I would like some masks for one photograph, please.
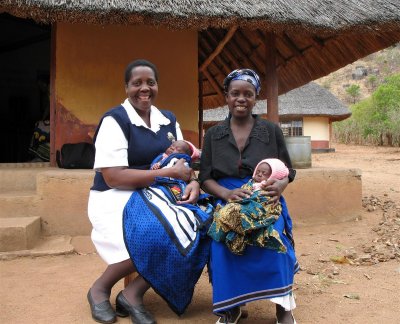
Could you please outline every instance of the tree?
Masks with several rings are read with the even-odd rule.
[[[400,146],[400,74],[395,74],[385,79],[384,83],[379,86],[373,93],[371,97],[365,99],[351,106],[352,116],[348,119],[334,125],[335,135],[340,141],[349,142],[361,143],[365,141],[376,144],[383,145],[386,139],[388,145],[396,145]]]
[[[351,84],[346,90],[346,93],[352,97],[353,99],[353,103],[357,102],[356,101],[356,98],[360,96],[360,86],[355,84]]]
[[[370,89],[375,89],[377,84],[377,76],[375,75],[370,75],[367,80],[368,86],[369,84]]]
[[[380,86],[377,89],[372,95],[372,99],[375,110],[373,116],[371,116],[377,127],[377,131],[380,132],[381,136],[386,136],[389,145],[394,145],[393,140],[400,145],[400,94],[400,74],[396,74],[386,78],[384,83]]]

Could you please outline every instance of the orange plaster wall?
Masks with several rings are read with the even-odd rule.
[[[92,130],[103,113],[109,109],[123,102],[125,98],[124,79],[125,66],[131,61],[138,58],[145,58],[155,63],[159,71],[159,94],[155,104],[160,108],[170,110],[176,114],[184,134],[187,138],[197,144],[198,136],[198,94],[197,71],[197,31],[172,31],[142,26],[99,26],[61,23],[57,25],[56,46],[56,78],[55,82],[56,102],[56,150],[65,142],[87,141],[87,132]]]
[[[56,116],[57,132],[58,136],[56,136],[55,140],[55,144],[56,150],[60,149],[64,143],[70,143],[85,142],[92,143],[92,137],[96,129],[96,125],[94,123],[93,125],[85,124],[77,118],[69,111],[59,103],[58,103],[56,107],[57,112]]]

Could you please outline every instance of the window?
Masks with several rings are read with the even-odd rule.
[[[301,120],[289,120],[287,121],[282,121],[280,122],[280,126],[285,137],[286,136],[303,136],[303,121]]]

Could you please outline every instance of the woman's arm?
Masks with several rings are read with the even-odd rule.
[[[156,177],[172,177],[186,181],[190,180],[191,170],[184,165],[185,160],[178,161],[174,167],[170,168],[155,170],[140,170],[128,168],[128,142],[122,130],[113,117],[109,116],[104,118],[99,129],[95,143],[96,147],[95,169],[102,172],[105,181],[109,187],[125,190],[133,190],[137,188],[145,187],[153,183]],[[176,135],[182,136],[180,132]]]
[[[184,159],[180,159],[172,168],[164,168],[156,170],[144,170],[130,169],[126,167],[116,167],[100,168],[105,181],[109,187],[124,190],[133,190],[137,188],[142,188],[150,185],[154,182],[156,177],[170,177],[180,179],[184,181],[189,181],[191,174],[191,169],[184,165],[185,161]]]
[[[214,179],[208,179],[203,182],[202,187],[206,192],[218,198],[222,199],[226,201],[230,201],[241,200],[245,198],[249,198],[251,194],[251,191],[242,188],[238,188],[231,190],[219,185]]]

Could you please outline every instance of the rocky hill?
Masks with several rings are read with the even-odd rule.
[[[371,94],[383,81],[386,77],[395,73],[400,73],[400,42],[397,45],[372,54],[342,68],[324,77],[314,81],[318,84],[324,87],[330,91],[346,104],[353,104],[353,99],[346,92],[347,88],[352,85],[355,84],[360,86],[360,95],[357,99],[357,101],[361,100],[371,95]]]

